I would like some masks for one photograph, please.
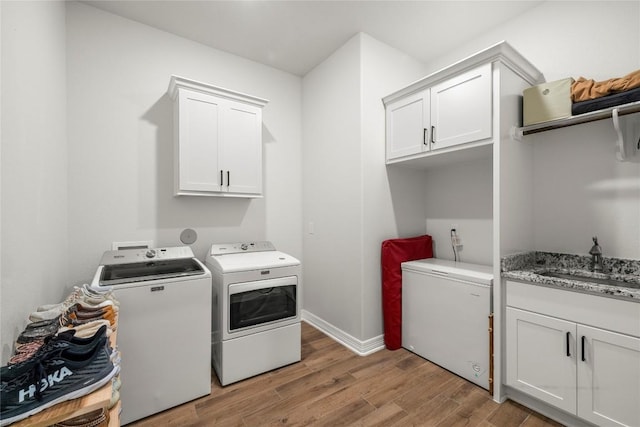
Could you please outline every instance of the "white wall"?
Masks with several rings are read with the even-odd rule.
[[[61,300],[64,296],[63,284],[67,284],[67,171],[65,53],[65,2],[1,2],[1,61],[2,65],[1,174],[1,237],[2,272],[0,289],[2,364],[4,365],[13,350],[13,342],[25,325],[28,314],[41,304]]]
[[[199,258],[204,257],[211,243],[269,239],[281,250],[302,259],[301,192],[301,79],[295,76],[78,3],[68,3],[67,10],[69,177],[70,270],[72,283],[90,280],[103,252],[109,249],[112,241],[153,240],[156,246],[180,245],[179,234],[184,228],[193,228],[198,234],[198,240],[192,247]],[[172,103],[166,92],[171,74],[179,75],[268,99],[263,115],[264,177],[264,199],[236,199],[205,197],[176,197],[172,196],[173,178]]]
[[[362,241],[363,258],[362,269],[363,304],[362,338],[366,339],[382,334],[383,321],[381,307],[381,272],[380,261],[382,241],[392,238],[416,236],[425,233],[424,214],[424,193],[420,188],[425,174],[421,171],[407,170],[403,171],[385,166],[385,112],[382,98],[422,76],[424,71],[424,65],[405,54],[365,34],[361,34],[361,138],[362,192],[363,196],[362,217],[363,230]]]
[[[585,254],[589,249],[592,235],[598,234],[607,256],[613,256],[638,259],[640,255],[640,171],[638,163],[620,163],[615,160],[613,131],[610,122],[599,122],[525,137],[525,143],[533,145],[534,177],[534,204],[533,223],[534,247],[523,249]],[[429,73],[505,39],[544,73],[547,81],[580,76],[601,80],[624,75],[640,67],[640,2],[589,1],[573,2],[546,2],[504,25],[427,64]],[[445,229],[434,230],[428,226],[428,233],[441,234]]]
[[[462,244],[458,254],[458,261],[488,265],[492,265],[492,240],[493,224],[492,203],[493,199],[492,182],[492,158],[489,157],[427,170],[424,186],[426,194],[426,230],[434,239],[434,257],[453,260],[454,256],[450,238],[451,228],[455,228]]]
[[[360,130],[360,37],[354,37],[303,78],[303,219],[305,227],[304,240],[305,265],[304,270],[304,306],[306,310],[343,331],[356,337],[361,336],[361,277],[362,251],[361,247],[362,231],[361,215],[362,197],[361,191]]]
[[[358,34],[303,78],[303,132],[305,140],[303,154],[304,188],[303,196],[305,272],[305,310],[361,342],[382,334],[380,287],[380,246],[383,239],[424,233],[424,205],[415,178],[423,172],[403,171],[387,172],[384,162],[384,109],[381,98],[416,79],[423,73],[423,66],[406,55],[363,34]],[[309,228],[313,222],[313,234]]]
[[[616,136],[610,121],[604,121],[533,135],[529,143],[533,144],[534,188],[534,244],[536,250],[587,255],[592,245],[591,236],[598,236],[605,257],[640,259],[640,155],[636,155],[635,162],[620,162],[616,160],[614,140]]]
[[[507,41],[543,72],[547,81],[580,76],[601,80],[624,75],[638,68],[640,60],[640,4],[636,1],[601,1],[547,1],[527,11],[520,16],[472,40],[449,53],[426,64],[430,72],[439,69],[502,40]]]
[[[90,280],[104,251],[110,249],[112,241],[153,240],[157,246],[179,245],[179,233],[186,227],[194,228],[200,236],[193,249],[201,259],[212,242],[269,239],[280,249],[302,259],[301,156],[301,78],[172,35],[75,2],[2,2],[2,248],[2,360],[6,360],[29,312],[40,304],[60,301],[73,286]],[[250,201],[209,198],[172,197],[172,104],[165,92],[172,73],[270,99],[263,116],[264,172],[264,198]]]

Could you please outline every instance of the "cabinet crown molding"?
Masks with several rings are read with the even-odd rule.
[[[202,82],[175,75],[172,74],[167,92],[170,97],[175,100],[177,96],[179,89],[186,89],[225,98],[250,104],[261,108],[265,106],[269,101],[265,99],[239,92]]]
[[[505,41],[501,41],[481,51],[467,57],[453,64],[428,75],[393,93],[382,98],[384,105],[438,83],[445,79],[464,72],[485,63],[499,61],[503,63],[530,84],[532,85],[544,82],[544,76],[537,68],[509,44]]]

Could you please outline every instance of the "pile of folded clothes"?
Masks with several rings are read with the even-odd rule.
[[[101,291],[85,285],[78,287],[61,303],[40,307],[29,316],[30,322],[17,338],[14,353],[7,365],[0,368],[0,427],[23,419],[64,401],[81,397],[94,391],[111,382],[112,386],[112,399],[109,406],[113,407],[119,399],[119,386],[120,355],[117,349],[111,347],[109,337],[117,327],[118,302],[111,291]],[[63,426],[108,425],[108,407],[59,424]]]
[[[572,83],[571,88],[571,98],[572,104],[571,111],[572,115],[576,115],[584,113],[613,107],[633,102],[640,101],[640,70],[636,70],[622,77],[597,82],[592,79],[586,79],[582,76]]]
[[[593,111],[606,109],[633,102],[640,101],[640,70],[637,70],[622,77],[597,82],[592,79],[580,77],[577,81],[570,77],[559,80],[544,83],[527,88],[523,92],[523,125],[527,126],[565,118]]]

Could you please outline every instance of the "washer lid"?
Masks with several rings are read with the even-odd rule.
[[[198,262],[192,258],[185,258],[183,259],[176,259],[141,262],[121,264],[113,264],[103,266],[99,282],[101,286],[114,286],[136,282],[199,275],[205,274],[204,270]]]
[[[420,260],[405,262],[401,264],[403,271],[412,271],[432,274],[443,277],[451,277],[470,281],[481,284],[491,285],[493,281],[493,269],[491,266],[468,263],[458,262],[442,259],[430,258]]]
[[[264,251],[260,252],[234,253],[222,255],[211,255],[207,258],[208,262],[215,268],[225,273],[255,270],[261,270],[273,268],[296,266],[300,265],[300,261],[293,257],[285,253],[278,251]]]

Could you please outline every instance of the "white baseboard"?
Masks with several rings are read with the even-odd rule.
[[[361,356],[365,356],[385,348],[384,341],[384,336],[380,335],[364,341],[359,340],[313,314],[305,310],[301,310],[301,319],[323,332],[336,341],[348,348],[355,353]]]

